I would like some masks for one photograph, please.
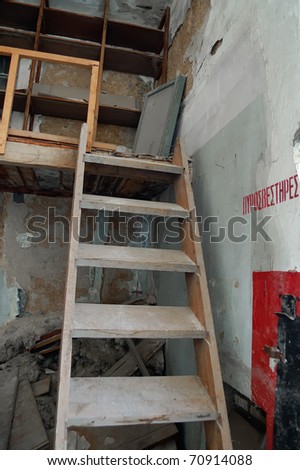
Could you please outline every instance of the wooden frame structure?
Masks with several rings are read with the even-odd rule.
[[[46,137],[37,133],[27,134],[33,130],[34,114],[44,114],[49,116],[86,121],[88,125],[87,152],[96,148],[107,149],[107,145],[95,141],[99,119],[103,123],[137,128],[140,115],[139,109],[101,105],[99,97],[101,90],[104,69],[153,76],[156,80],[161,76],[161,82],[165,83],[167,79],[168,44],[170,17],[170,8],[167,8],[158,29],[126,23],[109,19],[110,0],[105,0],[103,18],[96,18],[48,7],[47,0],[40,0],[40,6],[0,0],[0,41],[6,45],[0,46],[0,55],[11,56],[11,64],[6,92],[0,90],[0,106],[3,105],[3,113],[0,131],[0,154],[4,154],[7,139],[19,142],[33,143],[42,142],[51,145],[74,145],[74,142],[66,142],[66,138],[55,136]],[[74,100],[33,94],[33,85],[40,80],[41,66],[44,61],[91,67],[91,77],[88,106],[84,100]],[[31,59],[31,63],[28,87],[26,91],[20,90],[15,91],[19,62],[21,58]],[[22,131],[8,128],[13,110],[24,113]],[[15,36],[18,35],[17,45],[24,44],[24,48],[15,48]],[[25,49],[31,42],[33,51]],[[18,28],[12,36],[10,28]],[[62,27],[68,23],[66,30]]]
[[[76,58],[70,58],[70,57],[36,51],[31,51],[0,46],[0,55],[11,56],[11,61],[9,70],[7,86],[5,95],[2,118],[0,126],[0,154],[4,154],[9,133],[9,126],[12,112],[15,87],[18,71],[19,63],[21,58],[36,60],[43,62],[50,62],[64,64],[70,64],[80,66],[91,69],[91,76],[87,117],[87,124],[90,135],[94,135],[94,128],[96,124],[95,119],[95,112],[97,101],[97,95],[99,71],[99,62],[91,60]],[[34,133],[34,138],[44,140],[46,135]],[[61,137],[57,136],[53,138],[59,142]],[[27,132],[25,136],[30,136]]]

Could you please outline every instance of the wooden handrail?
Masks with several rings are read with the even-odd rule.
[[[12,55],[10,65],[8,76],[7,84],[4,102],[0,130],[0,154],[4,154],[5,152],[6,145],[8,134],[9,127],[13,105],[14,93],[18,70],[19,62],[19,54],[16,53]]]
[[[26,104],[24,113],[23,126],[23,130],[27,130],[28,126],[29,114],[30,110],[32,93],[35,73],[36,69],[36,64],[37,64],[36,60],[32,60],[30,70],[29,83],[27,91]],[[40,0],[40,4],[38,17],[36,30],[33,50],[36,51],[39,49],[39,40],[42,27],[42,24],[45,4],[45,0]]]
[[[85,67],[99,66],[99,61],[92,60],[55,54],[37,51],[28,50],[4,46],[0,46],[0,55],[4,55],[9,56],[16,54],[18,54],[20,58],[36,59],[37,60],[47,62],[63,63]]]

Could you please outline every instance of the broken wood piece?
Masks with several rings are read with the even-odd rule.
[[[179,432],[175,424],[162,424],[154,425],[148,424],[146,425],[137,425],[121,427],[114,427],[88,428],[84,427],[80,428],[72,428],[73,431],[77,431],[78,435],[89,443],[89,450],[142,450],[151,448],[156,445],[160,444],[174,438]]]
[[[41,336],[40,340],[36,342],[32,349],[31,348],[31,352],[38,352],[41,354],[45,353],[47,349],[47,352],[53,352],[48,350],[55,350],[59,349],[59,345],[56,346],[54,343],[60,342],[61,338],[61,329],[57,329],[45,335]],[[49,345],[53,345],[53,348],[44,348]]]
[[[22,380],[19,384],[13,420],[12,423],[8,449],[13,450],[28,450],[41,449],[48,445],[48,439],[44,427],[30,384],[28,380]]]
[[[128,338],[126,341],[129,348],[136,360],[141,373],[142,373],[143,376],[150,376],[150,375],[134,343],[133,340]]]
[[[49,393],[51,381],[51,377],[49,376],[32,384],[31,385],[34,396],[37,397],[44,395],[48,393]]]
[[[0,372],[0,424],[1,422],[0,431],[0,450],[6,450],[8,446],[9,439],[15,404],[17,392],[18,384],[18,378],[16,372],[10,373],[4,372]]]
[[[129,352],[113,366],[107,371],[103,375],[103,377],[119,377],[132,376],[138,369],[138,365],[134,356]],[[165,343],[164,339],[160,341],[156,340],[142,340],[136,347],[136,348],[144,363],[147,363],[150,358],[157,352],[162,348]]]

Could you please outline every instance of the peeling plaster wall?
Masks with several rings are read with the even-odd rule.
[[[28,221],[32,216],[47,217],[49,207],[57,207],[60,215],[69,217],[70,211],[70,199],[63,199],[24,195],[24,203],[15,203],[12,194],[4,193],[2,199],[1,230],[2,228],[0,260],[0,288],[1,294],[0,313],[0,325],[13,319],[19,312],[17,288],[24,291],[27,299],[24,312],[34,314],[61,315],[63,310],[64,290],[68,250],[67,245],[63,242],[66,232],[58,222],[56,225],[56,243],[50,243],[46,240],[40,243],[35,243],[27,226]]]
[[[58,317],[63,315],[64,297],[69,243],[69,222],[71,210],[71,198],[58,198],[24,195],[24,202],[15,202],[12,194],[2,193],[0,201],[0,326],[14,319],[20,312],[21,306],[21,313],[36,315],[40,313]],[[91,269],[83,269],[78,277],[78,284],[77,295],[78,301],[99,302],[100,294],[101,277]],[[82,224],[83,228],[87,227],[86,233],[92,240],[94,227],[85,223],[88,213],[83,215]],[[42,228],[43,240],[36,240],[35,227]],[[36,226],[31,225],[32,217],[37,217]]]
[[[170,31],[170,40],[172,41],[178,30],[185,20],[188,11],[191,5],[192,1],[193,0],[171,0],[169,3],[171,8]],[[197,0],[199,4],[200,2],[201,1]]]
[[[220,226],[226,226],[231,216],[241,216],[243,197],[296,174],[298,160],[294,161],[293,146],[294,136],[299,127],[299,106],[300,96],[299,81],[300,57],[299,2],[295,0],[284,2],[277,0],[262,2],[258,0],[230,0],[223,2],[212,0],[205,23],[191,40],[189,47],[189,57],[192,62],[193,85],[184,103],[179,132],[187,153],[193,161],[193,182],[196,205],[200,216],[220,216]],[[234,243],[227,239],[221,243],[210,243],[208,236],[204,237],[203,246],[224,380],[245,395],[251,398],[252,284],[252,271],[277,270],[300,270],[300,242],[298,234],[299,199],[291,199],[282,204],[267,208],[257,213],[259,222],[266,215],[273,217],[267,226],[267,231],[274,242],[268,242],[259,237],[257,242]],[[247,225],[243,233],[249,234],[251,225],[250,216],[246,216]],[[241,234],[243,227],[238,226],[237,235]],[[297,160],[297,143],[294,152]],[[213,47],[219,40],[219,48]]]

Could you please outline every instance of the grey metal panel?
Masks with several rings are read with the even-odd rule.
[[[147,154],[168,157],[169,155],[174,134],[183,93],[186,80],[185,76],[179,75],[175,80],[163,85],[148,93],[146,97],[133,148],[133,153],[138,154]]]

